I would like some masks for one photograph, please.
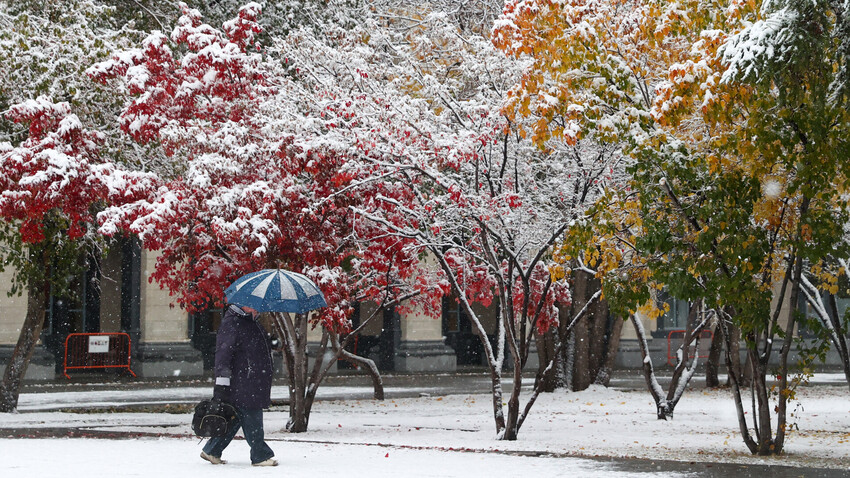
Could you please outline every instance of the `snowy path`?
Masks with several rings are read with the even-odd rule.
[[[142,477],[164,478],[168,477],[197,478],[244,476],[309,477],[336,476],[382,478],[419,477],[527,476],[546,477],[572,476],[591,477],[647,477],[646,473],[618,472],[606,464],[584,459],[545,458],[473,453],[454,453],[431,450],[392,449],[382,447],[297,443],[270,443],[276,449],[281,465],[277,468],[252,468],[248,459],[248,447],[244,441],[237,441],[225,452],[229,464],[214,467],[198,458],[200,447],[197,440],[183,439],[92,440],[86,439],[45,439],[41,440],[0,440],[1,472],[4,478],[83,476],[89,478]]]
[[[350,476],[365,476],[365,470],[376,470],[368,476],[482,476],[486,473],[537,476],[629,476],[598,461],[580,460],[575,457],[613,457],[619,459],[676,460],[704,470],[707,463],[806,467],[840,473],[850,470],[850,401],[845,386],[818,386],[802,387],[790,409],[792,430],[783,456],[768,459],[750,456],[740,438],[734,407],[728,390],[688,390],[677,408],[674,421],[656,421],[651,399],[645,391],[625,391],[596,387],[580,393],[560,392],[541,396],[515,443],[495,440],[489,395],[475,394],[390,399],[383,401],[361,399],[320,401],[315,404],[308,433],[290,434],[283,430],[288,414],[285,407],[275,407],[266,414],[266,431],[272,447],[290,470],[279,469],[275,476],[314,476],[315,470],[343,472]],[[22,437],[42,433],[56,437],[83,435],[121,437],[125,434],[162,435],[162,438],[104,439],[57,438],[27,439],[0,439],[0,476],[129,476],[143,468],[146,476],[191,478],[212,472],[197,456],[201,449],[197,439],[188,438],[190,416],[185,413],[70,413],[66,411],[24,411],[16,414],[0,414],[0,437]],[[247,452],[242,441],[224,453],[231,465],[214,469],[224,477],[246,467]],[[91,391],[65,396],[79,409],[116,399],[113,391]],[[60,393],[49,393],[54,397],[31,397],[30,405],[61,402]],[[174,390],[150,391],[141,399],[158,401]],[[643,476],[670,476],[670,466],[666,471]],[[264,477],[267,471],[251,470]]]

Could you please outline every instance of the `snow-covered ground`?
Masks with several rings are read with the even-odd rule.
[[[382,478],[427,477],[531,476],[536,477],[647,477],[647,473],[619,471],[611,465],[584,459],[547,457],[523,457],[495,454],[445,452],[437,450],[420,450],[328,444],[270,442],[281,462],[278,468],[251,467],[248,457],[248,448],[244,441],[235,441],[225,453],[227,465],[213,467],[198,457],[200,447],[195,440],[183,439],[100,440],[80,439],[16,440],[0,440],[0,454],[3,458],[0,471],[4,477],[66,477],[105,478],[128,477],[163,478],[167,477],[198,478],[247,476],[306,477],[316,478],[329,476]],[[684,473],[664,473],[665,477],[688,476]]]
[[[727,390],[689,389],[677,407],[674,421],[656,421],[652,400],[646,391],[627,391],[597,387],[577,393],[560,392],[541,396],[515,442],[496,441],[489,395],[484,394],[435,396],[377,401],[365,399],[320,401],[315,404],[308,433],[290,434],[283,430],[287,417],[286,409],[274,408],[266,414],[267,437],[285,469],[251,471],[258,475],[317,476],[316,471],[350,472],[357,476],[467,476],[472,468],[476,476],[485,474],[547,476],[631,476],[614,472],[603,463],[566,457],[629,457],[664,460],[782,465],[850,470],[850,399],[846,385],[802,386],[790,408],[792,426],[783,456],[771,458],[751,457],[741,440],[733,403]],[[105,439],[77,438],[0,439],[0,476],[179,476],[183,478],[209,476],[211,466],[199,460],[200,440],[191,438],[188,413],[74,413],[54,411],[24,411],[16,414],[0,414],[0,429],[74,428],[85,431],[160,433],[160,438]],[[214,471],[229,477],[249,466],[245,441],[237,441],[223,456],[231,463]],[[63,395],[78,406],[110,403],[118,392],[103,390]],[[64,394],[23,394],[22,402],[37,410],[36,403],[55,402]],[[173,396],[175,390],[148,390],[141,401],[156,401],[158,394]],[[137,390],[122,393],[139,394]]]
[[[120,406],[129,404],[136,405],[153,405],[167,403],[195,403],[211,396],[212,385],[204,386],[184,386],[180,387],[125,390],[121,389],[106,389],[95,392],[89,391],[57,391],[49,393],[23,393],[19,399],[18,410],[22,412],[42,411],[46,410]],[[319,387],[317,394],[318,399],[338,397],[370,398],[374,391],[368,387],[336,386],[334,387]],[[272,400],[282,400],[288,399],[288,388],[284,386],[272,386]],[[399,388],[387,387],[384,392],[388,396],[400,394],[403,390]],[[423,394],[439,393],[438,388],[426,387],[419,390]]]

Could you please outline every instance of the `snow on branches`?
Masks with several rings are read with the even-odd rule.
[[[104,135],[85,129],[68,103],[55,103],[45,96],[13,105],[5,115],[11,120],[28,125],[29,136],[17,148],[8,143],[0,143],[0,168],[3,178],[3,190],[0,194],[0,215],[7,220],[19,221],[23,242],[36,243],[45,239],[42,228],[45,216],[50,211],[59,211],[67,221],[67,234],[72,240],[82,237],[94,221],[93,212],[104,204],[131,201],[143,194],[153,178],[149,175],[121,170],[112,163],[100,160],[99,149]]]
[[[295,99],[307,118],[282,113],[282,99],[271,100],[265,107],[280,120],[273,126],[294,133],[294,141],[306,150],[322,149],[338,151],[347,156],[346,171],[358,179],[356,190],[381,181],[380,193],[352,209],[379,229],[406,243],[412,251],[439,253],[469,300],[489,304],[499,293],[495,277],[508,271],[487,261],[478,241],[482,235],[494,234],[517,265],[534,260],[539,247],[544,249],[570,205],[561,186],[547,183],[553,169],[566,169],[567,155],[540,156],[532,144],[511,139],[510,125],[499,112],[505,93],[518,79],[518,62],[504,57],[486,38],[474,34],[462,36],[443,14],[426,12],[415,26],[369,24],[349,30],[329,26],[321,39],[308,30],[297,31],[274,47],[284,60],[281,69],[299,80],[280,90],[280,98]],[[551,310],[546,313],[547,325],[558,318]],[[450,283],[441,279],[442,288],[448,292]]]
[[[401,241],[373,234],[365,221],[356,221],[350,206],[374,200],[375,195],[397,196],[393,189],[371,179],[358,188],[350,187],[363,178],[360,171],[349,168],[348,148],[328,148],[320,140],[304,141],[313,131],[305,127],[321,118],[302,115],[302,106],[313,102],[285,72],[274,70],[259,54],[248,52],[258,28],[255,20],[260,7],[253,3],[241,8],[238,18],[225,24],[222,31],[202,23],[198,12],[187,8],[170,36],[155,32],[142,42],[142,47],[124,52],[88,70],[99,81],[119,81],[135,95],[122,114],[122,126],[136,141],[161,143],[169,153],[179,174],[163,178],[162,186],[151,190],[144,200],[108,209],[100,217],[103,232],[128,231],[140,236],[148,248],[162,250],[153,278],[178,296],[177,303],[193,311],[221,303],[224,286],[242,274],[263,268],[285,268],[305,273],[319,284],[330,306],[320,312],[319,319],[330,331],[346,331],[353,300],[373,299],[380,302],[389,296],[411,294],[411,289],[431,292],[426,274],[418,274],[419,263]],[[358,245],[351,240],[355,230],[371,239]]]
[[[121,128],[140,143],[161,142],[170,154],[187,144],[182,140],[187,129],[197,135],[204,135],[209,130],[220,130],[222,123],[229,123],[236,132],[247,122],[259,96],[263,95],[264,85],[260,54],[249,52],[254,36],[261,29],[255,20],[260,8],[255,2],[240,8],[238,19],[226,23],[226,33],[202,23],[199,12],[181,3],[182,14],[170,38],[159,32],[152,32],[142,43],[141,48],[131,49],[118,54],[110,60],[89,67],[88,75],[103,83],[120,76],[135,99],[125,109],[121,116]],[[175,57],[175,50],[184,51]]]

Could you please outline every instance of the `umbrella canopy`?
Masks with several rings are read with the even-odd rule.
[[[286,312],[300,314],[316,309],[327,306],[324,298],[319,288],[312,280],[301,274],[278,269],[268,269],[248,274],[237,279],[225,291],[227,303],[250,307],[260,312]]]

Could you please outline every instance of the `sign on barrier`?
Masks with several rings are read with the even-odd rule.
[[[65,342],[64,373],[65,377],[71,379],[67,371],[78,369],[113,368],[123,368],[135,377],[137,375],[130,369],[131,355],[131,345],[130,336],[126,333],[73,333],[68,335]]]
[[[678,356],[677,353],[682,344],[686,330],[673,330],[668,333],[667,343],[668,341],[668,365],[675,367]],[[693,346],[688,347],[690,359],[697,358],[707,358],[713,337],[713,332],[708,329],[703,329],[700,334],[699,350],[695,350]],[[676,344],[672,344],[675,338]]]

